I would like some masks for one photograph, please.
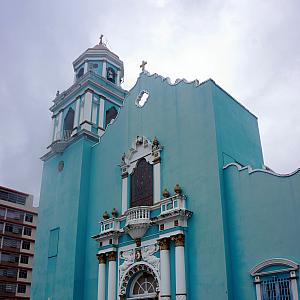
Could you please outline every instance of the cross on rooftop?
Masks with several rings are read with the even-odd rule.
[[[142,72],[146,71],[145,70],[145,66],[147,63],[148,62],[143,60],[141,65],[140,66],[141,70],[142,68]]]

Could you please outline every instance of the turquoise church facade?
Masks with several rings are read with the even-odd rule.
[[[57,94],[52,107],[53,135],[48,151],[42,158],[44,162],[31,296],[33,300],[90,299],[100,300],[133,299],[197,300],[206,299],[260,299],[265,300],[298,299],[299,280],[300,242],[298,235],[300,227],[300,171],[287,175],[281,175],[264,166],[257,118],[211,79],[204,82],[179,80],[172,84],[169,79],[146,71],[144,65],[135,85],[129,92],[120,87],[124,75],[123,62],[100,41],[99,45],[88,49],[73,63],[74,83],[68,90]]]

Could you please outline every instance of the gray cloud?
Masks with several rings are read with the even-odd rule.
[[[111,47],[125,62],[125,80],[124,87],[128,89],[134,84],[139,72],[140,60],[147,59],[149,71],[173,78],[181,78],[205,80],[211,77],[258,116],[266,164],[279,172],[290,172],[300,165],[299,153],[300,140],[299,101],[298,90],[300,75],[299,29],[300,25],[298,14],[300,1],[175,1],[165,0],[123,1],[32,1],[2,0],[0,16],[1,65],[0,84],[0,136],[1,140],[0,155],[0,184],[33,193],[38,200],[41,177],[42,165],[38,158],[44,154],[50,141],[51,119],[48,109],[57,89],[63,90],[73,83],[72,61],[87,48],[97,43],[99,35],[103,33],[108,40]]]

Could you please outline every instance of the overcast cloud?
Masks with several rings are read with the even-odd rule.
[[[124,88],[129,89],[133,86],[140,71],[139,66],[143,59],[148,61],[147,71],[169,77],[174,82],[176,78],[197,79],[203,81],[209,78],[213,79],[259,118],[260,131],[266,165],[281,173],[291,172],[300,166],[299,150],[300,122],[299,118],[300,102],[299,90],[300,72],[300,32],[300,1],[261,1],[256,0],[248,1],[239,0],[233,1],[172,1],[164,0],[116,1],[8,0],[0,0],[1,7],[0,16],[1,69],[0,78],[0,184],[34,194],[36,202],[39,196],[42,167],[39,157],[46,153],[46,148],[50,143],[51,117],[48,109],[57,90],[63,91],[72,84],[73,76],[72,63],[86,48],[96,45],[102,32],[111,49],[125,62],[125,79]]]

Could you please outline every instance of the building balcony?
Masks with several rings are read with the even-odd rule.
[[[150,223],[150,211],[151,207],[145,206],[141,206],[137,207],[134,207],[127,210],[125,214],[126,216],[126,225],[138,224],[145,223]]]
[[[138,207],[130,208],[130,209],[126,211],[125,216],[126,214],[126,223],[124,229],[124,231],[128,234],[135,240],[139,239],[144,236],[149,227],[151,222],[150,217],[150,215],[151,207],[145,206],[140,206]]]
[[[160,208],[161,206],[161,215],[171,213],[177,210],[185,210],[186,208],[186,197],[181,195],[174,195],[174,196],[167,198],[164,200],[162,202]]]
[[[111,232],[118,230],[119,230],[119,221],[117,219],[113,218],[105,220],[104,220],[100,222],[100,234],[103,234]]]

